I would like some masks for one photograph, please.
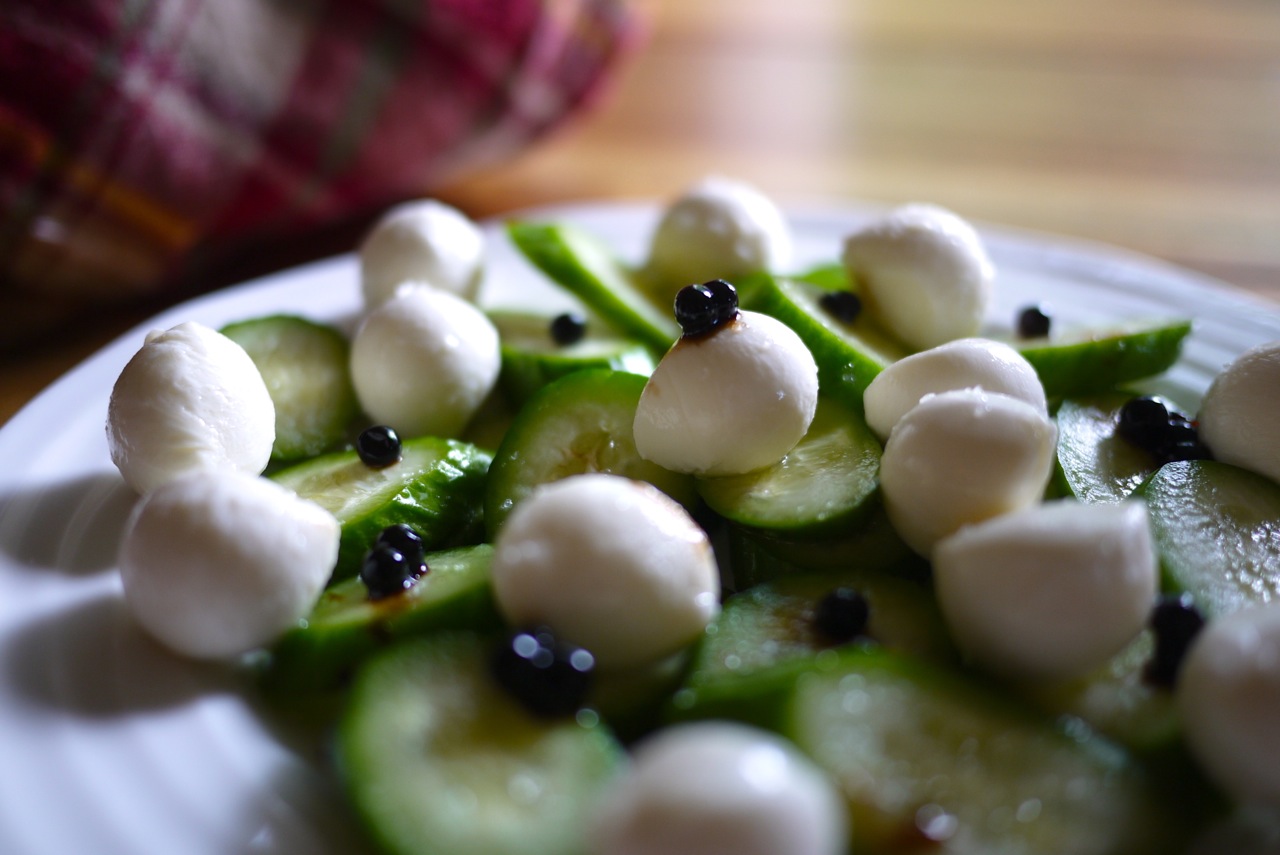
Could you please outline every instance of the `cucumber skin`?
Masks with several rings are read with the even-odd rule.
[[[1172,366],[1180,356],[1182,343],[1193,329],[1191,320],[1169,320],[1150,323],[1139,328],[1117,330],[1115,335],[1090,335],[1084,341],[1008,340],[1034,367],[1049,398],[1098,394],[1128,383],[1161,374]]]
[[[355,576],[367,552],[380,532],[391,524],[406,523],[422,536],[426,551],[476,544],[484,539],[483,499],[491,456],[470,443],[424,436],[406,441],[405,450],[434,446],[440,457],[428,470],[400,488],[386,503],[352,519],[340,519],[341,531],[338,557],[330,583]],[[271,478],[291,487],[308,471],[358,462],[356,451],[345,451],[323,456],[275,473]]]
[[[665,353],[680,336],[680,329],[668,309],[660,309],[652,303],[634,280],[632,272],[613,256],[612,251],[595,237],[573,226],[560,223],[539,223],[512,221],[506,225],[508,237],[526,258],[552,280],[576,296],[601,316],[626,333],[640,340],[656,354]],[[619,279],[629,293],[624,296],[608,282],[609,278]],[[599,266],[590,258],[592,254],[599,256]]]
[[[332,585],[323,594],[311,616],[289,631],[273,646],[261,681],[267,693],[275,696],[322,692],[339,688],[369,656],[390,645],[406,639],[449,630],[466,630],[488,635],[498,633],[504,626],[490,587],[488,570],[492,555],[492,545],[484,544],[426,555],[429,573],[404,593],[369,602],[363,582],[354,578]],[[449,572],[468,574],[460,582],[450,579],[448,584],[455,589],[442,600],[432,598],[433,574]]]

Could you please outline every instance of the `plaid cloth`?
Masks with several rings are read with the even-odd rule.
[[[180,290],[181,282],[232,245],[305,235],[308,230],[428,192],[445,179],[512,155],[588,102],[637,27],[623,0],[3,0],[0,4],[0,317],[0,342],[40,323],[30,310],[63,303]],[[15,304],[29,311],[15,321]]]

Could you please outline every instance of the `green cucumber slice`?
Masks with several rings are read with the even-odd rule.
[[[608,329],[598,319],[588,319],[585,337],[570,345],[559,345],[549,332],[553,316],[510,310],[489,310],[488,316],[498,330],[501,343],[502,363],[500,382],[509,399],[517,404],[525,402],[532,394],[550,382],[573,371],[593,368],[617,370],[647,376],[652,373],[655,363],[652,353],[640,342],[619,335]]]
[[[394,646],[362,668],[337,732],[338,772],[358,813],[383,851],[397,855],[578,855],[586,850],[585,830],[601,790],[618,770],[622,753],[615,739],[600,725],[572,719],[539,719],[529,715],[488,677],[488,646],[474,637],[442,635]]]
[[[740,290],[744,296],[743,307],[773,316],[793,329],[812,353],[819,370],[819,386],[822,392],[861,410],[863,392],[874,377],[890,363],[909,354],[910,350],[875,324],[865,312],[852,323],[845,323],[825,311],[820,304],[820,297],[831,289],[810,281],[757,274],[745,278]]]
[[[881,446],[858,412],[829,398],[820,397],[815,417],[805,436],[781,461],[763,469],[741,475],[697,479],[697,491],[710,508],[733,523],[793,538],[821,537],[847,531],[859,524],[878,505],[879,493],[878,475]]]
[[[359,407],[349,375],[347,338],[337,329],[296,316],[276,315],[232,323],[220,331],[245,349],[261,373],[275,407],[276,436],[272,451],[272,462],[287,462],[312,457],[341,444],[359,413]]]
[[[303,497],[314,501],[335,515],[342,527],[335,581],[355,575],[366,552],[382,529],[401,522],[410,526],[422,537],[426,550],[432,551],[479,542],[483,535],[483,497],[491,455],[465,442],[424,436],[403,442],[401,461],[384,468],[372,468],[361,462],[355,450],[325,455],[278,472],[270,477]]]
[[[1160,374],[1173,365],[1180,355],[1183,341],[1192,329],[1192,321],[1183,319],[1136,319],[1103,327],[1089,327],[1065,330],[1048,338],[1004,340],[1019,351],[1035,368],[1049,398],[1098,394],[1128,383]]]
[[[1081,728],[1065,731],[978,683],[883,650],[851,648],[841,653],[841,665],[807,675],[797,682],[785,734],[831,774],[851,809],[854,853],[918,853],[1064,855],[1071,853],[1134,855],[1179,851],[1192,812],[1164,803],[1144,771],[1120,749]]]
[[[1066,399],[1057,410],[1058,437],[1056,478],[1066,494],[1086,503],[1117,503],[1129,497],[1159,466],[1154,457],[1116,434],[1120,410],[1132,396],[1126,393],[1114,392],[1098,396]]]
[[[372,601],[362,580],[354,578],[332,585],[322,595],[308,617],[284,635],[272,648],[265,680],[272,692],[314,692],[336,688],[353,674],[356,666],[375,652],[398,640],[445,630],[498,631],[503,625],[490,589],[491,545],[483,544],[427,554],[429,572],[402,593]]]
[[[639,340],[659,354],[665,352],[679,337],[681,332],[669,306],[660,307],[652,302],[630,268],[617,258],[612,249],[594,235],[567,224],[512,221],[507,224],[507,234],[517,249],[549,278],[576,296],[595,312],[622,332]]]
[[[1085,721],[1090,727],[1135,751],[1148,755],[1175,748],[1180,736],[1180,724],[1172,692],[1153,686],[1144,680],[1143,673],[1154,652],[1154,637],[1150,631],[1144,631],[1131,644],[1096,671],[1072,680],[1027,684],[1019,687],[1019,693],[1033,705],[1051,716],[1071,715]]]
[[[1207,616],[1220,615],[1280,598],[1280,485],[1258,474],[1217,461],[1189,461],[1166,464],[1135,492],[1146,501],[1161,562],[1163,586],[1169,591],[1190,593]]]
[[[633,427],[636,408],[647,378],[624,372],[591,369],[571,373],[542,388],[522,409],[494,455],[484,502],[486,527],[492,540],[514,506],[538,486],[573,475],[594,472],[610,473],[651,483],[688,508],[694,507],[697,499],[692,477],[665,469],[642,458],[634,446]]]

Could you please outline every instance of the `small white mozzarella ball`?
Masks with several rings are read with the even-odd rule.
[[[590,650],[601,670],[622,669],[659,660],[695,640],[718,611],[719,584],[717,567],[707,536],[680,505],[650,485],[608,474],[585,474],[545,484],[516,505],[497,536],[491,574],[495,597],[503,616],[515,626],[547,625],[561,638]]]
[[[389,425],[405,437],[428,435],[454,437],[461,432],[496,384],[501,365],[498,331],[480,309],[451,293],[425,285],[410,284],[400,288],[395,296],[367,314],[353,337],[350,358],[353,385],[363,410],[375,421]]]
[[[980,388],[986,391],[1003,394],[1025,401],[1047,414],[1046,395],[1035,369],[1018,351],[1006,344],[986,339],[967,338],[949,342],[909,356],[890,364],[869,384],[864,394],[865,415],[868,424],[882,440],[887,439],[897,421],[917,404],[927,394],[969,388]]]
[[[328,580],[337,558],[341,526],[329,512],[268,479],[229,471],[194,473],[168,482],[146,495],[133,511],[124,531],[119,560],[126,604],[140,625],[160,642],[183,655],[205,659],[231,658],[267,644],[308,615]]]
[[[1257,472],[1280,483],[1280,345],[1280,341],[1273,341],[1248,350],[1229,365],[1214,379],[1203,400],[1198,417],[1199,436],[1217,460]]]
[[[1280,808],[1280,729],[1277,725],[1277,712],[1280,708],[1280,603],[1273,602],[1212,619],[1194,640],[1180,670],[1175,692],[1184,731],[1192,751],[1211,778],[1239,800]]]
[[[196,470],[228,468],[253,474],[260,473],[268,464],[275,437],[275,408],[262,375],[244,349],[229,338],[203,324],[187,322],[167,330],[149,332],[141,349],[129,360],[115,384],[110,398],[106,430],[111,458],[128,484],[142,494],[177,476]]]
[[[705,722],[671,727],[642,742],[635,751],[633,765],[607,793],[592,834],[592,855],[840,855],[848,842],[845,805],[827,776],[788,742],[765,731],[726,722]]]
[[[371,308],[391,298],[399,286],[407,281],[423,282],[471,301],[477,296],[483,272],[484,254],[484,239],[480,230],[469,218],[453,207],[434,200],[419,200],[394,207],[375,223],[359,247],[362,292],[367,306]]]
[[[968,525],[1039,503],[1054,468],[1057,429],[1044,412],[1016,398],[972,388],[927,395],[898,422],[885,446],[881,462],[880,478],[885,508],[896,531],[912,549],[928,558],[937,541]]]
[[[743,311],[738,318],[703,336],[681,338],[661,360],[643,390],[634,421],[634,438],[637,450],[647,460],[674,471],[710,476],[740,474],[779,462],[806,433],[816,410],[818,383],[816,363],[801,339],[786,325],[769,316]]]
[[[1158,565],[1145,504],[1135,501],[1105,506],[1058,500],[964,528],[939,542],[933,553],[935,588],[943,615],[959,646],[982,667],[1005,676],[1034,679],[1077,676],[1101,665],[1123,649],[1143,628],[1157,593]]]
[[[720,177],[708,177],[690,187],[666,209],[653,236],[647,268],[648,275],[663,284],[672,298],[681,287],[718,278],[729,279],[753,272],[778,269],[788,263],[791,251],[791,238],[785,219],[775,204],[759,190],[745,183]]]
[[[950,211],[931,205],[914,204],[901,207],[845,239],[843,262],[859,289],[867,310],[907,345],[924,350],[954,339],[977,335],[993,290],[994,269],[979,235],[966,221]]]

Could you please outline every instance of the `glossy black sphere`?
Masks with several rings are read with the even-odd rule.
[[[1192,641],[1205,625],[1205,619],[1190,595],[1184,594],[1162,596],[1153,609],[1148,623],[1155,636],[1155,651],[1144,672],[1144,677],[1148,682],[1161,687],[1171,688],[1176,682],[1178,672]]]
[[[578,313],[566,312],[555,317],[550,324],[549,332],[554,342],[561,346],[569,346],[582,340],[586,334],[587,326],[586,319]]]
[[[427,568],[421,559],[408,556],[388,544],[381,544],[373,547],[366,553],[359,572],[359,577],[366,587],[369,600],[380,600],[400,593],[412,587]]]
[[[851,588],[841,587],[833,590],[820,599],[815,608],[813,622],[815,631],[826,641],[836,644],[849,642],[865,635],[870,615],[870,606],[865,596]]]
[[[499,685],[529,711],[541,717],[555,717],[572,715],[584,705],[592,685],[595,664],[592,655],[584,649],[558,640],[549,629],[540,628],[515,631],[505,639],[492,659],[492,674]]]
[[[361,432],[356,441],[356,450],[361,460],[367,465],[374,468],[383,468],[400,461],[402,452],[402,445],[397,433],[390,427],[383,425],[377,425],[368,428]]]
[[[843,323],[853,323],[861,313],[863,306],[861,299],[851,291],[840,290],[824,293],[819,299],[819,306],[830,315]]]
[[[1017,330],[1019,338],[1038,338],[1048,336],[1051,328],[1051,318],[1037,306],[1030,306],[1022,310],[1018,316]]]
[[[734,286],[722,280],[712,280],[703,284],[686,286],[676,295],[674,306],[675,317],[686,337],[703,335],[738,317],[738,296]]]

